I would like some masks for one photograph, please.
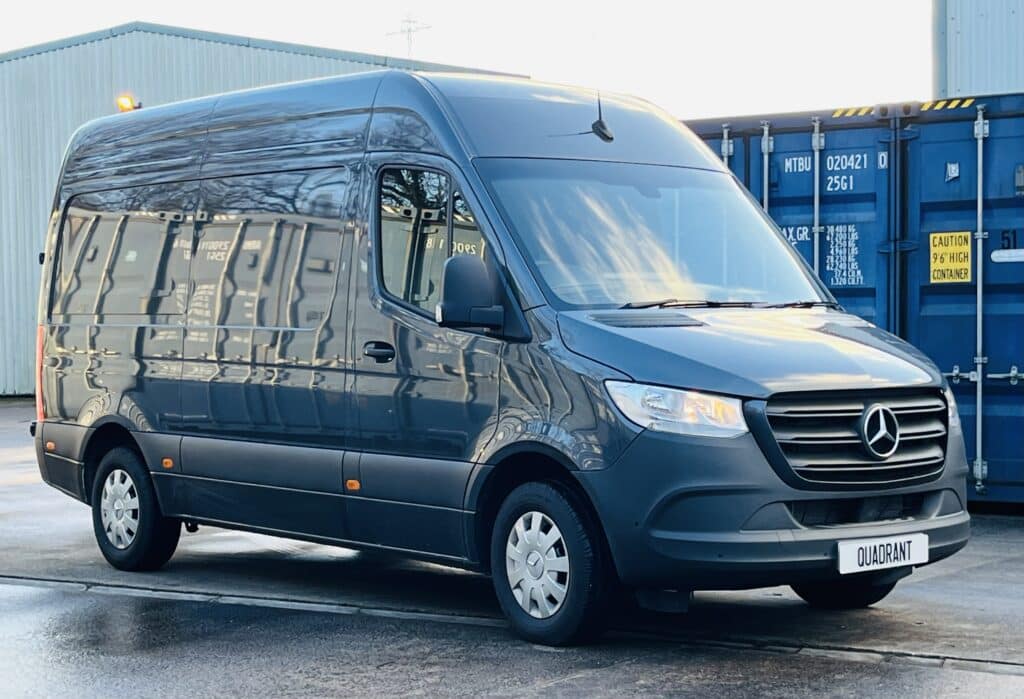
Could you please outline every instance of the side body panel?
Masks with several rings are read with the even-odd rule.
[[[130,428],[142,431],[167,430],[180,411],[179,385],[184,313],[188,286],[188,252],[199,184],[185,182],[127,188],[74,196],[65,209],[52,277],[53,303],[49,323],[44,325],[44,357],[42,377],[47,419],[89,427],[115,415]]]
[[[305,503],[309,506],[308,532],[326,536],[342,536],[342,459],[352,428],[346,361],[347,303],[352,237],[348,227],[352,178],[358,171],[358,159],[347,166],[208,179],[202,180],[200,224],[197,228],[183,356],[182,397],[182,470],[192,481],[189,511],[196,516],[253,524],[280,530],[307,531],[307,522],[300,516],[290,524],[258,501],[277,496],[284,510],[301,514]],[[267,487],[280,489],[273,497]]]

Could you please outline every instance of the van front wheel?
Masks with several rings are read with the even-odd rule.
[[[109,451],[100,462],[92,487],[91,499],[95,538],[105,559],[116,568],[135,571],[158,569],[168,561],[175,551],[180,535],[181,522],[177,519],[164,517],[160,511],[150,474],[138,454],[130,448],[118,447]]]
[[[567,645],[591,639],[603,630],[610,581],[600,532],[574,494],[552,484],[535,482],[522,485],[507,496],[497,515],[491,538],[491,559],[492,577],[500,606],[516,632],[526,640],[547,645]]]

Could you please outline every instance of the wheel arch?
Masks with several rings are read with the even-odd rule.
[[[82,491],[86,503],[91,505],[92,493],[92,485],[101,460],[111,450],[118,447],[127,447],[133,449],[144,459],[142,452],[137,441],[130,430],[120,420],[112,419],[104,422],[93,429],[85,442],[82,459],[83,466],[82,471],[83,486]]]
[[[469,555],[483,572],[490,573],[490,548],[491,532],[499,509],[506,496],[517,487],[529,482],[545,482],[554,484],[565,492],[580,505],[598,533],[607,558],[614,565],[603,524],[594,505],[593,500],[581,481],[573,474],[579,470],[568,456],[543,443],[523,443],[509,447],[496,454],[485,464],[481,464],[475,470],[467,491],[466,510],[472,513],[467,531]]]

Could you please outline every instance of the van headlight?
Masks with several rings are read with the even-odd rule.
[[[636,383],[616,381],[606,381],[605,386],[613,402],[628,419],[640,426],[651,430],[689,435],[715,437],[734,437],[748,432],[740,400],[697,392]]]
[[[947,385],[943,390],[947,406],[947,423],[950,428],[960,426],[960,421],[957,404],[953,392]]]

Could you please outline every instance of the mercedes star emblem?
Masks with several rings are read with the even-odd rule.
[[[861,438],[869,454],[878,459],[885,459],[894,454],[898,447],[900,439],[900,433],[899,424],[893,410],[883,405],[875,404],[870,406],[865,410],[861,423]]]

